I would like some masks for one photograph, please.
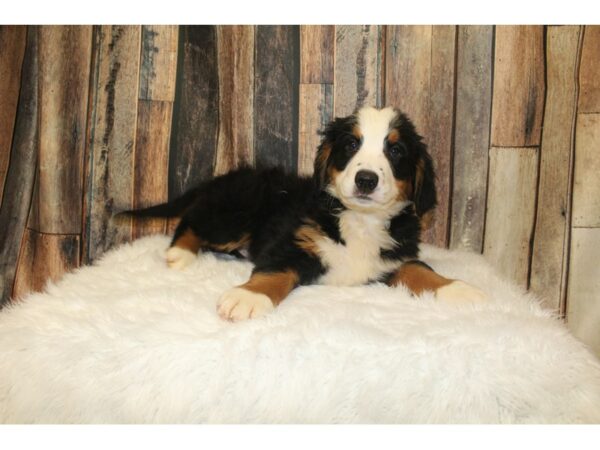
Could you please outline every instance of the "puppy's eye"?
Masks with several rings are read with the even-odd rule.
[[[348,151],[356,151],[358,147],[358,143],[356,140],[352,139],[353,140],[350,140],[346,143],[345,148]]]
[[[398,158],[406,157],[408,154],[408,150],[404,144],[400,143],[396,143],[391,146],[390,146],[388,150],[389,154],[393,157]]]

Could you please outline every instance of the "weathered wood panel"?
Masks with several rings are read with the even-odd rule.
[[[484,234],[490,128],[492,92],[493,26],[459,26],[457,39],[456,100],[452,196],[450,238],[449,248],[469,250],[480,253],[483,249],[483,238]]]
[[[368,25],[362,26],[351,26],[337,25],[335,31],[334,111],[335,116],[341,117],[349,115],[359,108],[366,105],[381,107],[383,102],[382,98],[383,92],[383,26]]]
[[[79,235],[58,235],[41,233],[26,228],[23,239],[18,269],[15,279],[13,294],[14,298],[19,298],[30,292],[41,291],[49,281],[56,281],[61,278],[64,273],[79,266],[79,259],[80,239]]]
[[[572,210],[572,227],[600,227],[600,114],[579,114],[577,119],[576,136],[575,163]]]
[[[25,26],[0,26],[0,202],[2,202],[4,186],[8,168],[19,94],[21,71],[25,47],[27,31]]]
[[[137,130],[135,150],[134,179],[134,208],[138,209],[167,201],[168,197],[168,166],[170,127],[172,112],[172,102],[140,100],[138,105]],[[133,239],[146,235],[166,232],[166,219],[148,219],[142,220],[134,219],[133,228]]]
[[[201,181],[212,178],[218,130],[218,81],[216,31],[214,26],[180,26],[178,61],[178,76],[171,137],[169,163],[169,199],[177,197]]]
[[[0,210],[0,277],[0,306],[8,301],[11,294],[21,242],[29,211],[37,161],[38,121],[38,27],[30,26],[27,31],[27,41],[25,50],[16,119],[9,166],[4,188],[4,195]]]
[[[526,288],[530,254],[530,242],[532,235],[534,222],[538,161],[538,148],[494,148],[490,149],[490,172],[484,247],[484,255],[497,270],[508,279]]]
[[[35,220],[29,224],[37,231],[48,233],[75,234],[82,232],[82,198],[87,115],[92,37],[92,26],[42,26],[39,30],[40,34],[39,53],[39,121],[39,159],[37,180],[34,200]]]
[[[148,100],[173,101],[175,94],[175,84],[177,67],[178,27],[170,25],[157,25],[153,26],[142,26],[142,38],[139,95],[139,99]]]
[[[88,150],[87,204],[83,252],[84,261],[88,262],[93,260],[107,249],[131,239],[132,228],[130,219],[124,218],[118,221],[112,221],[113,214],[121,210],[133,208],[133,196],[134,152],[136,131],[139,82],[141,31],[139,26],[103,26],[96,29],[94,47],[95,49],[91,98],[90,136]]]
[[[545,303],[549,307],[560,312],[564,312],[564,306],[566,282],[565,266],[568,253],[568,222],[570,214],[570,177],[574,138],[573,134],[577,102],[577,76],[578,52],[581,30],[580,26],[550,26],[547,30],[546,55],[547,83],[543,131],[541,145],[536,224],[535,228],[530,273],[530,287]]]
[[[302,175],[311,175],[313,171],[314,160],[317,148],[322,137],[317,133],[324,128],[328,122],[332,120],[333,96],[333,86],[329,84],[300,84],[300,101],[299,150],[298,173]]]
[[[301,25],[300,30],[300,83],[313,84],[332,84],[334,81],[334,58],[335,36],[335,26],[329,25]]]
[[[217,42],[219,93],[219,128],[214,173],[218,175],[225,173],[241,165],[252,165],[254,161],[253,146],[254,142],[253,129],[254,83],[254,27],[248,26],[217,26]]]
[[[586,25],[584,33],[579,82],[580,84],[580,92],[578,110],[579,112],[594,113],[600,113],[600,26],[596,25]]]
[[[522,147],[539,145],[541,136],[541,127],[544,104],[544,33],[543,26],[497,26],[496,31],[491,141],[493,146],[505,146]]]
[[[454,111],[454,86],[456,26],[388,26],[386,34],[386,103],[397,106],[411,117],[418,131],[424,135],[434,162],[437,177],[438,205],[431,228],[424,233],[424,241],[443,246],[447,246],[450,203],[450,193],[452,166],[452,130]]]
[[[598,250],[600,246],[600,228],[574,228],[572,231],[571,252],[569,270],[568,299],[567,306],[567,320],[568,326],[575,336],[587,344],[596,355],[600,357],[600,333],[599,329],[600,319],[600,303],[599,299],[600,285],[600,264],[598,264]]]
[[[254,149],[256,166],[263,167],[281,166],[292,172],[296,172],[298,159],[298,140],[299,74],[299,26],[256,26],[254,128]]]

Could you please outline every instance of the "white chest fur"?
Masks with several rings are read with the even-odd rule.
[[[339,222],[341,235],[346,245],[335,242],[327,237],[317,242],[322,261],[328,271],[319,280],[320,284],[345,286],[363,284],[376,278],[383,273],[393,270],[399,266],[400,262],[386,261],[380,257],[380,250],[392,248],[395,243],[388,231],[388,220],[370,214],[351,211],[344,211],[340,216]]]

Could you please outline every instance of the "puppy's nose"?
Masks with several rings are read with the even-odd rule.
[[[378,183],[378,175],[374,172],[366,170],[361,170],[356,173],[355,179],[355,183],[360,193],[368,194],[374,191]]]

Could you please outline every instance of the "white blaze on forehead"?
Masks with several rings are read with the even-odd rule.
[[[381,151],[384,141],[390,130],[390,124],[395,117],[397,113],[390,107],[379,110],[371,107],[367,107],[360,110],[357,115],[358,122],[358,126],[363,138],[361,149],[368,150],[376,150]]]

